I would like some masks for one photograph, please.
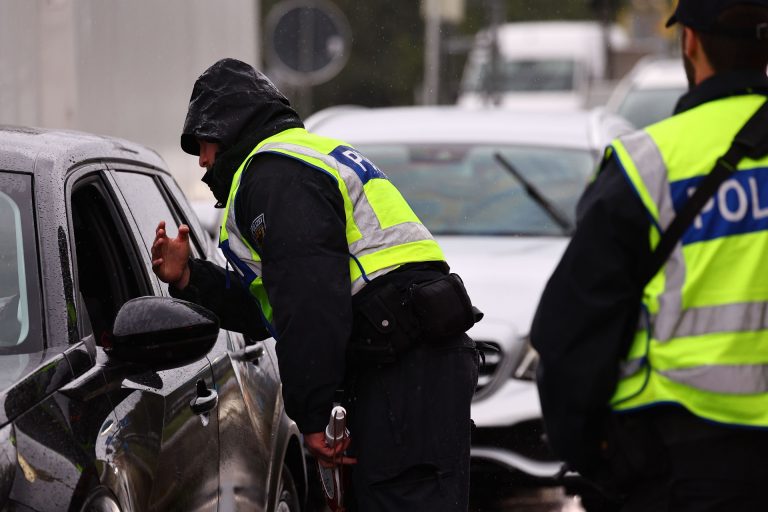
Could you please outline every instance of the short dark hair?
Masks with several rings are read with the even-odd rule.
[[[765,72],[768,65],[768,40],[745,37],[738,37],[709,32],[700,31],[699,34],[702,46],[713,68],[716,73],[738,70],[760,70]],[[748,32],[754,30],[757,35],[757,24],[768,23],[768,9],[756,5],[742,4],[727,9],[717,18],[716,27],[727,29],[742,29]]]

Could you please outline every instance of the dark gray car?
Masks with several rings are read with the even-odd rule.
[[[306,492],[306,473],[298,429],[284,413],[272,339],[259,343],[219,328],[215,315],[200,307],[171,298],[151,269],[150,248],[158,220],[166,220],[171,236],[182,222],[190,225],[194,257],[216,258],[216,253],[162,160],[154,152],[126,141],[72,132],[0,127],[0,482],[0,510],[34,511],[289,511],[298,510]]]

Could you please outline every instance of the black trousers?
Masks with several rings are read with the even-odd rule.
[[[420,345],[402,354],[396,363],[370,367],[358,372],[354,386],[353,401],[348,404],[350,411],[350,429],[353,441],[351,451],[358,459],[358,464],[351,466],[352,489],[347,504],[349,510],[359,512],[431,512],[466,512],[468,506],[470,433],[471,429],[470,404],[477,381],[478,357],[474,344],[468,336],[462,334],[438,348]]]
[[[765,489],[768,482],[768,431],[755,429],[725,427],[702,421],[681,410],[667,410],[646,416],[632,425],[633,433],[644,427],[647,433],[636,448],[650,455],[646,460],[645,467],[627,488],[621,512],[749,512],[768,510],[768,494]]]

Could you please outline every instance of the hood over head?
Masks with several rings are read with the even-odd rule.
[[[234,174],[242,162],[260,141],[289,128],[303,127],[301,120],[286,98],[265,75],[248,64],[232,58],[226,58],[218,61],[200,75],[194,85],[180,141],[182,150],[193,155],[199,155],[200,149],[197,139],[220,143],[221,147],[213,166],[202,179],[210,188],[217,200],[216,206],[220,208],[225,204]]]
[[[225,58],[216,62],[199,76],[194,85],[181,137],[181,146],[184,151],[193,155],[199,155],[200,150],[196,138],[221,143],[223,151],[232,146],[238,141],[245,127],[259,121],[264,125],[285,116],[298,119],[298,114],[292,109],[288,100],[265,75],[248,64],[232,58]]]

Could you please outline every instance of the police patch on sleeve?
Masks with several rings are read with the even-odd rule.
[[[265,235],[266,227],[264,214],[262,213],[256,217],[253,221],[250,226],[250,233],[253,239],[259,247],[263,244],[263,240]]]

